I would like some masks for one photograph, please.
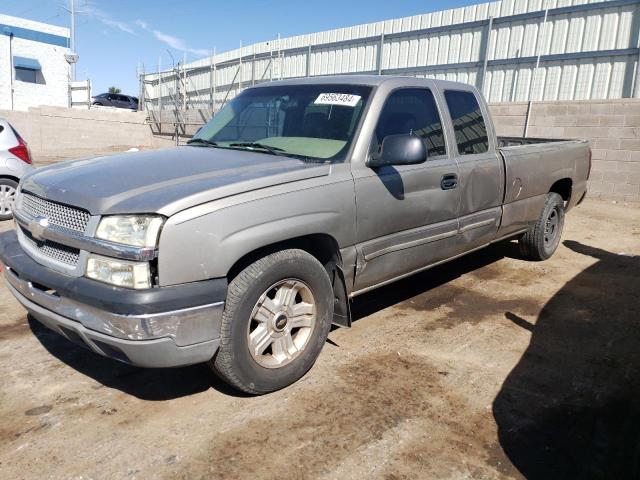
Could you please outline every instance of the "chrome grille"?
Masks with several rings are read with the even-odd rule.
[[[28,244],[42,255],[51,259],[71,266],[75,266],[78,264],[80,251],[74,248],[47,240],[42,241],[34,239],[29,231],[23,228],[21,228],[25,240]]]
[[[28,192],[22,192],[17,201],[17,208],[22,211],[34,217],[44,217],[48,219],[51,224],[84,233],[89,220],[90,215],[87,211],[59,203],[43,199]]]

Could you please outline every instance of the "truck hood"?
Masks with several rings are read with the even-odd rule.
[[[328,175],[330,168],[327,164],[306,163],[298,159],[255,152],[235,150],[185,146],[172,149],[127,153],[60,163],[37,170],[23,180],[21,189],[51,200],[87,209],[92,215],[146,213],[160,213],[167,216],[189,207],[228,196],[277,185]]]

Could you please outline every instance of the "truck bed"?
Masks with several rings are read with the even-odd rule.
[[[498,147],[500,148],[514,146],[518,146],[535,144],[546,143],[559,142],[570,141],[567,139],[543,138],[525,137],[507,137],[497,136]]]
[[[517,231],[528,226],[536,219],[544,204],[548,192],[558,181],[570,193],[571,198],[567,205],[567,210],[583,197],[590,168],[589,144],[585,140],[509,137],[498,137],[499,152],[503,160],[505,176],[503,205],[504,211],[500,236]]]

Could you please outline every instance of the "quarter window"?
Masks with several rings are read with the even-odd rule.
[[[413,134],[422,138],[427,145],[429,157],[446,155],[446,151],[441,120],[433,94],[429,89],[419,88],[397,90],[392,93],[387,100],[380,116],[375,132],[372,148],[377,150],[386,136],[397,134]]]
[[[458,151],[459,155],[476,154],[483,153],[488,151],[488,137],[485,122],[480,107],[476,98],[472,92],[462,91],[445,91],[445,98],[453,124]]]

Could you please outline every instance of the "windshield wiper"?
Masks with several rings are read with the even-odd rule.
[[[284,149],[263,144],[254,142],[241,142],[237,143],[232,143],[228,145],[231,147],[243,147],[251,149],[262,149],[268,151],[270,154],[282,156],[287,156]]]
[[[210,140],[208,140],[201,138],[193,138],[186,142],[188,145],[193,144],[199,144],[205,146],[216,147],[219,145],[215,142]]]

